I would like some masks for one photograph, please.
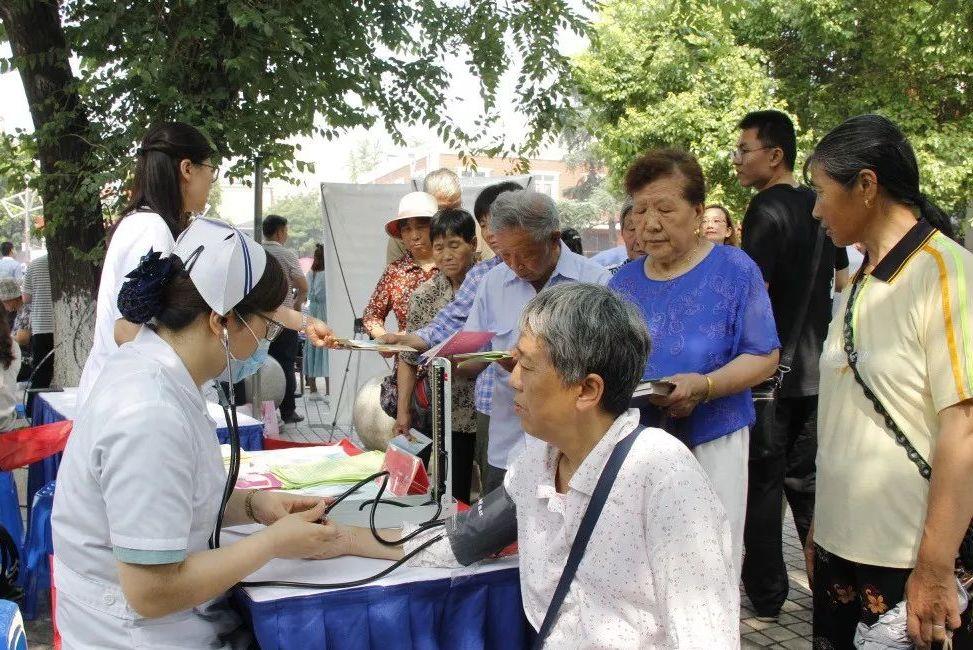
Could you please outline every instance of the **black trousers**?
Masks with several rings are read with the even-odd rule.
[[[280,406],[281,417],[286,418],[293,414],[295,410],[295,394],[296,390],[295,363],[298,351],[299,335],[295,330],[284,329],[269,347],[269,355],[277,361],[283,370],[285,378],[285,394]]]
[[[912,570],[860,564],[837,556],[815,544],[813,599],[813,647],[837,650],[854,650],[854,636],[859,621],[872,626],[882,614],[896,606],[903,598],[905,585]],[[971,606],[961,616],[961,627],[953,631],[953,647],[957,650],[969,650],[973,645],[973,624],[971,620]],[[934,643],[932,648],[939,648],[942,644]]]
[[[775,453],[765,459],[750,458],[747,508],[744,536],[745,554],[742,569],[742,582],[757,614],[763,616],[777,616],[787,596],[789,587],[782,546],[783,500],[785,496],[791,508],[800,541],[804,545],[813,516],[817,411],[817,397],[778,398],[774,423]]]
[[[31,334],[31,340],[32,360],[35,365],[31,369],[33,377],[30,388],[49,388],[52,382],[54,367],[54,354],[47,356],[54,349],[54,336],[52,332],[45,334]],[[30,393],[26,407],[28,414],[30,414],[35,394]]]

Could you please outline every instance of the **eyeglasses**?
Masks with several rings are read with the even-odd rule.
[[[747,149],[738,146],[738,147],[730,151],[729,154],[732,161],[741,161],[746,154],[766,149],[776,148],[772,146],[763,146],[751,149]]]
[[[285,326],[279,322],[271,318],[259,313],[255,314],[263,319],[267,324],[267,330],[265,335],[263,338],[272,343],[281,333],[285,328]],[[259,339],[246,323],[246,321],[238,312],[234,311],[236,315],[259,341]]]
[[[209,163],[204,162],[200,163],[195,163],[200,166],[204,166],[210,168],[212,172],[212,176],[211,183],[215,184],[219,178],[219,173],[220,169],[218,165],[213,165]]]

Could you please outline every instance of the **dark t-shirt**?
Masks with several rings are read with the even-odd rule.
[[[834,271],[849,267],[846,249],[838,247],[825,235],[818,271],[812,287],[810,276],[816,237],[820,227],[820,223],[811,216],[816,194],[806,187],[793,187],[781,184],[763,190],[751,200],[744,218],[742,247],[756,262],[769,286],[769,294],[782,347],[782,358],[790,340],[791,332],[802,302],[811,290],[810,300],[789,373],[785,375],[781,394],[785,396],[817,396],[819,380],[818,362],[831,317],[831,293]]]

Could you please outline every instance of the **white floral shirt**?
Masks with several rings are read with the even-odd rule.
[[[660,429],[648,429],[640,435],[620,470],[545,648],[630,649],[640,648],[721,650],[739,648],[739,594],[733,568],[729,526],[720,502],[698,462],[684,445]],[[559,494],[554,486],[559,451],[547,444],[528,436],[528,445],[508,468],[505,485],[517,508],[521,587],[525,613],[535,629],[540,627],[564,567],[573,540],[603,468],[615,445],[638,425],[638,412],[632,409],[619,417],[571,478],[567,494]],[[442,566],[456,563],[447,541],[441,541],[412,561],[417,564]],[[407,552],[423,541],[418,538],[406,547]]]

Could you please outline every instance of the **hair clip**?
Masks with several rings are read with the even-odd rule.
[[[161,298],[162,290],[170,278],[174,276],[177,268],[174,264],[175,255],[163,257],[161,252],[150,251],[142,257],[138,266],[126,276],[127,280],[123,285],[118,295],[118,308],[127,321],[139,324],[148,322],[162,310]]]

